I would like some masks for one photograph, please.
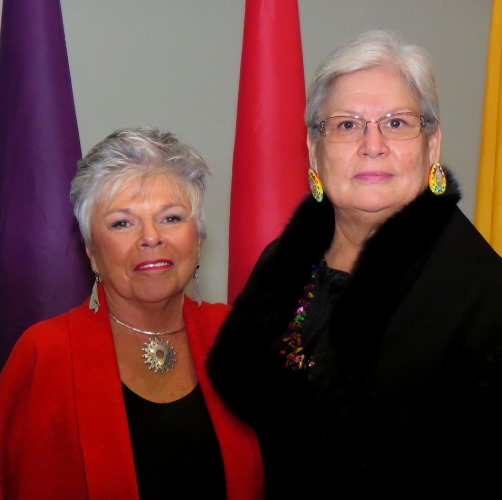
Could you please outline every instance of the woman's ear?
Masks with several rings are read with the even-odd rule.
[[[308,133],[306,139],[308,151],[309,159],[309,167],[316,171],[317,173],[317,166],[316,153],[317,143],[318,141],[312,139]]]
[[[431,165],[437,162],[439,162],[440,158],[441,146],[441,130],[439,124],[435,131],[430,134],[427,137],[429,152],[429,164]]]
[[[94,273],[98,273],[99,275],[99,271],[97,267],[95,259],[92,253],[92,251],[87,245],[86,248],[86,253],[90,261],[92,270]]]

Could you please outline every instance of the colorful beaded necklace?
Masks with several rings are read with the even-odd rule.
[[[309,308],[314,297],[313,290],[317,281],[322,262],[312,266],[310,280],[304,288],[303,295],[299,300],[294,319],[288,326],[288,333],[281,341],[286,345],[280,350],[281,354],[286,356],[285,366],[290,368],[294,371],[299,371],[313,366],[313,360],[308,360],[304,352],[304,348],[302,344],[302,338],[301,331]]]

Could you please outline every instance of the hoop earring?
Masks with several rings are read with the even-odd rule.
[[[101,281],[100,275],[97,272],[93,274],[95,274],[95,278],[94,283],[92,289],[91,296],[89,304],[89,309],[94,310],[95,313],[97,313],[99,309],[100,305],[98,291],[98,286]]]
[[[316,171],[309,167],[308,172],[308,177],[310,188],[312,195],[317,202],[321,202],[323,199],[323,189],[321,181]]]
[[[430,167],[429,178],[429,187],[432,193],[436,195],[440,195],[444,193],[447,185],[447,181],[445,173],[440,163],[436,162]]]

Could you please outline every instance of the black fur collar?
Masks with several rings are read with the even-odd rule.
[[[266,249],[243,291],[237,299],[231,317],[237,316],[240,309],[254,308],[254,322],[258,322],[266,316],[284,308],[290,316],[309,278],[312,265],[319,261],[331,244],[335,221],[332,205],[326,198],[319,204],[309,195],[297,209],[281,236]],[[368,296],[375,291],[371,289],[371,283],[378,283],[379,290],[387,282],[388,292],[394,296],[401,293],[406,284],[402,283],[403,273],[409,272],[416,266],[442,230],[461,197],[458,186],[450,171],[445,170],[449,183],[445,194],[436,196],[427,189],[415,200],[385,222],[366,244],[354,268],[349,290],[356,289],[359,295],[363,284]]]
[[[460,197],[458,186],[451,173],[445,169],[449,183],[445,194],[437,196],[426,190],[412,202],[384,223],[367,242],[356,263],[349,283],[339,307],[345,313],[333,319],[329,334],[323,339],[322,358],[316,360],[317,384],[320,392],[330,392],[339,399],[339,391],[349,394],[348,386],[360,387],[363,382],[367,363],[400,299],[416,278],[432,247],[455,209]],[[281,236],[266,249],[255,268],[245,288],[236,300],[234,306],[220,332],[208,363],[209,374],[225,399],[232,402],[239,391],[251,391],[259,384],[255,377],[259,375],[235,353],[249,353],[251,343],[254,351],[265,351],[286,331],[304,287],[309,280],[311,266],[319,261],[330,246],[335,224],[333,208],[328,200],[318,203],[309,196],[297,209]],[[244,398],[233,408],[245,418],[254,403],[251,396],[248,401]],[[340,383],[331,384],[334,379]]]

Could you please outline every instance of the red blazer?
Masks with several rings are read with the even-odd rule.
[[[119,373],[103,289],[99,292],[101,305],[98,314],[88,308],[88,302],[60,316],[37,324],[29,329],[21,336],[0,376],[0,499],[32,500],[87,499],[139,499],[131,444]],[[236,419],[224,406],[207,377],[205,367],[206,356],[215,335],[228,310],[226,305],[203,303],[201,307],[185,296],[184,315],[197,376],[220,444],[225,469],[228,500],[253,500],[262,498],[263,484],[262,465],[258,443],[252,430]]]

